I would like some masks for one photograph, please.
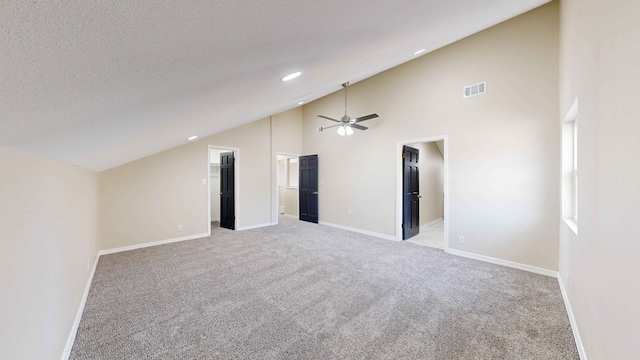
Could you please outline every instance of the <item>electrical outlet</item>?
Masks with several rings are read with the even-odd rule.
[[[207,180],[206,179],[202,179],[202,185],[207,185]]]
[[[179,232],[183,231],[183,225],[177,225],[177,231]]]
[[[352,210],[351,209],[347,209],[348,216],[349,215],[353,214],[352,213]]]
[[[459,244],[465,244],[466,242],[466,240],[464,236],[459,236]]]

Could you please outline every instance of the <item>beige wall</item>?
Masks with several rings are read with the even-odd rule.
[[[291,110],[272,116],[272,160],[272,202],[273,206],[271,215],[272,223],[276,223],[278,218],[277,209],[278,199],[275,197],[281,192],[277,189],[278,183],[277,154],[302,155],[302,107],[297,107]],[[286,196],[283,200],[285,205],[285,212],[290,215],[298,216],[298,194],[297,190],[285,189]]]
[[[419,160],[418,164],[419,172],[419,186],[421,198],[420,201],[420,217],[419,222],[421,226],[443,217],[444,195],[444,161],[443,156],[435,142],[421,142],[407,145],[419,150]]]
[[[190,236],[205,234],[209,231],[207,185],[202,185],[202,180],[207,178],[207,149],[209,145],[239,149],[236,163],[239,180],[238,196],[236,200],[237,212],[237,229],[271,224],[276,220],[277,202],[275,187],[277,183],[276,173],[277,169],[276,152],[300,152],[300,108],[264,119],[212,136],[100,173],[101,189],[101,248],[107,249]],[[183,225],[183,232],[177,232],[177,225]]]
[[[208,185],[203,185],[202,180],[207,178],[207,142],[201,140],[130,163],[100,173],[101,213],[101,249],[108,249],[199,234],[206,234],[208,230]],[[177,232],[177,225],[183,225],[184,231]]]
[[[371,128],[365,132],[358,131],[351,137],[340,137],[332,131],[316,134],[316,127],[328,124],[315,115],[339,116],[343,110],[343,93],[339,92],[305,105],[303,109],[303,141],[305,153],[317,153],[319,158],[320,198],[320,220],[392,236],[396,236],[396,144],[401,141],[448,135],[449,173],[450,239],[457,239],[460,234],[466,236],[466,246],[450,240],[452,248],[554,270],[558,267],[558,230],[560,135],[557,124],[558,94],[558,3],[552,3],[349,87],[348,113],[353,117],[377,112],[381,117],[363,123]],[[462,100],[463,86],[487,80],[487,94]]]
[[[0,227],[1,231],[0,272],[0,359],[59,359],[71,330],[98,248],[98,178],[97,173],[0,146]]]
[[[293,216],[298,218],[299,210],[299,194],[297,188],[284,188],[284,198],[285,214]]]
[[[564,117],[575,98],[579,98],[579,202],[578,237],[561,222],[560,272],[566,287],[587,355],[590,360],[636,358],[640,352],[640,289],[638,277],[640,273],[640,168],[640,112],[638,108],[638,85],[640,81],[640,48],[637,43],[640,38],[640,2],[632,0],[594,1],[562,0],[561,5],[560,107],[559,120]]]

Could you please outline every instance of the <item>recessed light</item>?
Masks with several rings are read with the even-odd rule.
[[[299,104],[297,105],[302,105],[306,102],[303,101],[301,101],[297,103]]]
[[[186,139],[189,141],[191,141],[196,139],[199,137],[196,135],[190,137]]]
[[[296,78],[301,75],[301,72],[296,72],[282,78],[281,81],[288,81]]]
[[[414,51],[414,55],[418,55],[426,51],[426,49],[423,49],[419,50],[415,52]]]

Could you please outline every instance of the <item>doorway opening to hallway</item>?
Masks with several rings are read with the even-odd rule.
[[[448,223],[447,210],[447,168],[446,137],[441,137],[399,142],[398,199],[398,238],[402,240],[444,250],[448,247],[447,236]]]

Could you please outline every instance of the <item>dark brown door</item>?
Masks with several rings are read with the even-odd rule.
[[[234,178],[234,153],[231,152],[220,153],[220,226],[228,229],[235,230],[235,225]]]
[[[300,220],[316,223],[318,223],[318,155],[299,156],[299,208]]]
[[[403,159],[403,222],[402,226],[403,232],[403,240],[409,239],[419,233],[419,180],[418,157],[419,153],[418,149],[404,146],[402,155]]]

